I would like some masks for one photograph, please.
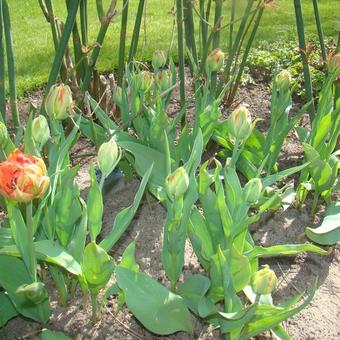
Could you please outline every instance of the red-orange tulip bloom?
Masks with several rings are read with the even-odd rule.
[[[49,186],[49,178],[47,175],[46,167],[42,159],[26,154],[16,148],[8,157],[6,161],[0,163],[0,194],[7,198],[20,202],[28,202],[43,195]]]

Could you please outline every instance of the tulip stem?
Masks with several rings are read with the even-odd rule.
[[[33,228],[32,207],[32,202],[29,202],[26,206],[26,222],[28,238],[28,255],[29,257],[31,274],[33,279],[33,283],[37,281],[37,276],[36,269],[37,265],[35,252],[34,241],[33,237],[34,237],[33,232]]]

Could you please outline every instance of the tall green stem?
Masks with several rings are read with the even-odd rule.
[[[30,272],[34,283],[35,282],[37,281],[37,271],[36,273],[37,264],[35,251],[34,242],[33,222],[32,213],[32,202],[28,202],[26,206],[26,222],[28,238],[28,250],[30,266]]]
[[[318,34],[318,35],[320,46],[322,57],[324,62],[326,62],[327,58],[327,54],[324,41],[324,37],[322,28],[321,23],[318,6],[318,2],[317,0],[313,0],[314,15],[315,17]]]
[[[17,103],[16,84],[15,75],[14,56],[12,38],[11,29],[11,25],[9,11],[7,0],[2,0],[2,5],[4,29],[6,42],[6,49],[8,69],[9,88],[10,98],[10,103],[12,115],[13,123],[16,128],[20,126],[20,121]]]
[[[130,48],[128,61],[131,62],[135,56],[137,51],[138,44],[140,31],[141,24],[144,10],[145,2],[145,0],[140,0],[139,3],[136,16],[134,28],[133,32],[133,36],[132,36]]]
[[[315,114],[315,110],[312,91],[311,75],[310,72],[306,52],[306,45],[304,28],[304,24],[301,4],[301,0],[294,0],[294,4],[296,20],[298,34],[300,53],[303,66],[304,80],[304,85],[306,94],[306,98],[307,102],[311,102],[311,105],[309,107],[309,112],[310,120],[313,121]]]
[[[177,22],[178,44],[178,57],[179,67],[180,89],[180,102],[182,108],[185,104],[185,68],[184,49],[183,28],[183,11],[182,0],[176,0],[176,6]]]
[[[128,16],[129,0],[124,0],[122,6],[122,18],[120,34],[119,55],[118,76],[118,85],[121,86],[122,84],[123,77],[124,73],[125,57],[126,39],[127,27]]]
[[[0,1],[0,118],[4,123],[6,120],[6,102],[5,81],[5,58],[4,54],[3,33],[3,24],[2,5],[2,1]]]

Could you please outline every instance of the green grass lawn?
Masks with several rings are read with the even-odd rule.
[[[43,84],[47,81],[48,73],[54,57],[54,52],[51,37],[50,27],[44,17],[36,0],[19,1],[15,0],[8,0],[11,12],[18,92],[21,95],[26,91]],[[147,0],[146,13],[138,51],[138,59],[148,60],[155,49],[169,49],[170,43],[173,37],[172,52],[175,58],[176,38],[173,34],[174,14],[172,9],[174,0]],[[293,5],[293,0],[277,0],[278,7],[266,10],[255,42],[263,40],[274,41],[282,39],[290,39],[295,37],[295,21]],[[98,63],[99,70],[110,70],[116,65],[118,53],[120,22],[119,15],[117,21],[110,26]],[[336,29],[339,25],[340,0],[319,0],[319,7],[325,35],[336,37]],[[311,0],[302,0],[307,34],[315,33],[315,24]],[[99,26],[94,0],[89,2],[89,21],[90,41],[95,41]],[[128,40],[131,36],[138,0],[132,0],[129,11]],[[65,18],[64,0],[56,0],[54,4],[56,13],[63,21]],[[228,16],[228,6],[230,2],[226,0],[225,15]],[[227,35],[222,35],[221,40],[227,43]],[[121,6],[121,0],[117,3],[119,9]],[[246,0],[240,0],[241,6]],[[108,0],[102,1],[107,4]]]

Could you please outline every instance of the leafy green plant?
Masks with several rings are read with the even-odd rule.
[[[330,204],[332,192],[336,189],[338,179],[339,161],[336,150],[336,146],[339,135],[339,128],[340,120],[338,100],[334,100],[335,90],[334,82],[339,73],[339,68],[335,63],[335,67],[329,68],[329,72],[321,91],[318,103],[317,114],[312,124],[311,129],[300,127],[297,130],[300,139],[304,147],[305,157],[305,161],[309,163],[308,169],[301,173],[298,194],[298,205],[301,205],[305,200],[308,192],[311,186],[314,191],[314,197],[312,211],[314,213],[317,206],[318,199],[320,195]],[[333,58],[336,62],[337,55]]]

